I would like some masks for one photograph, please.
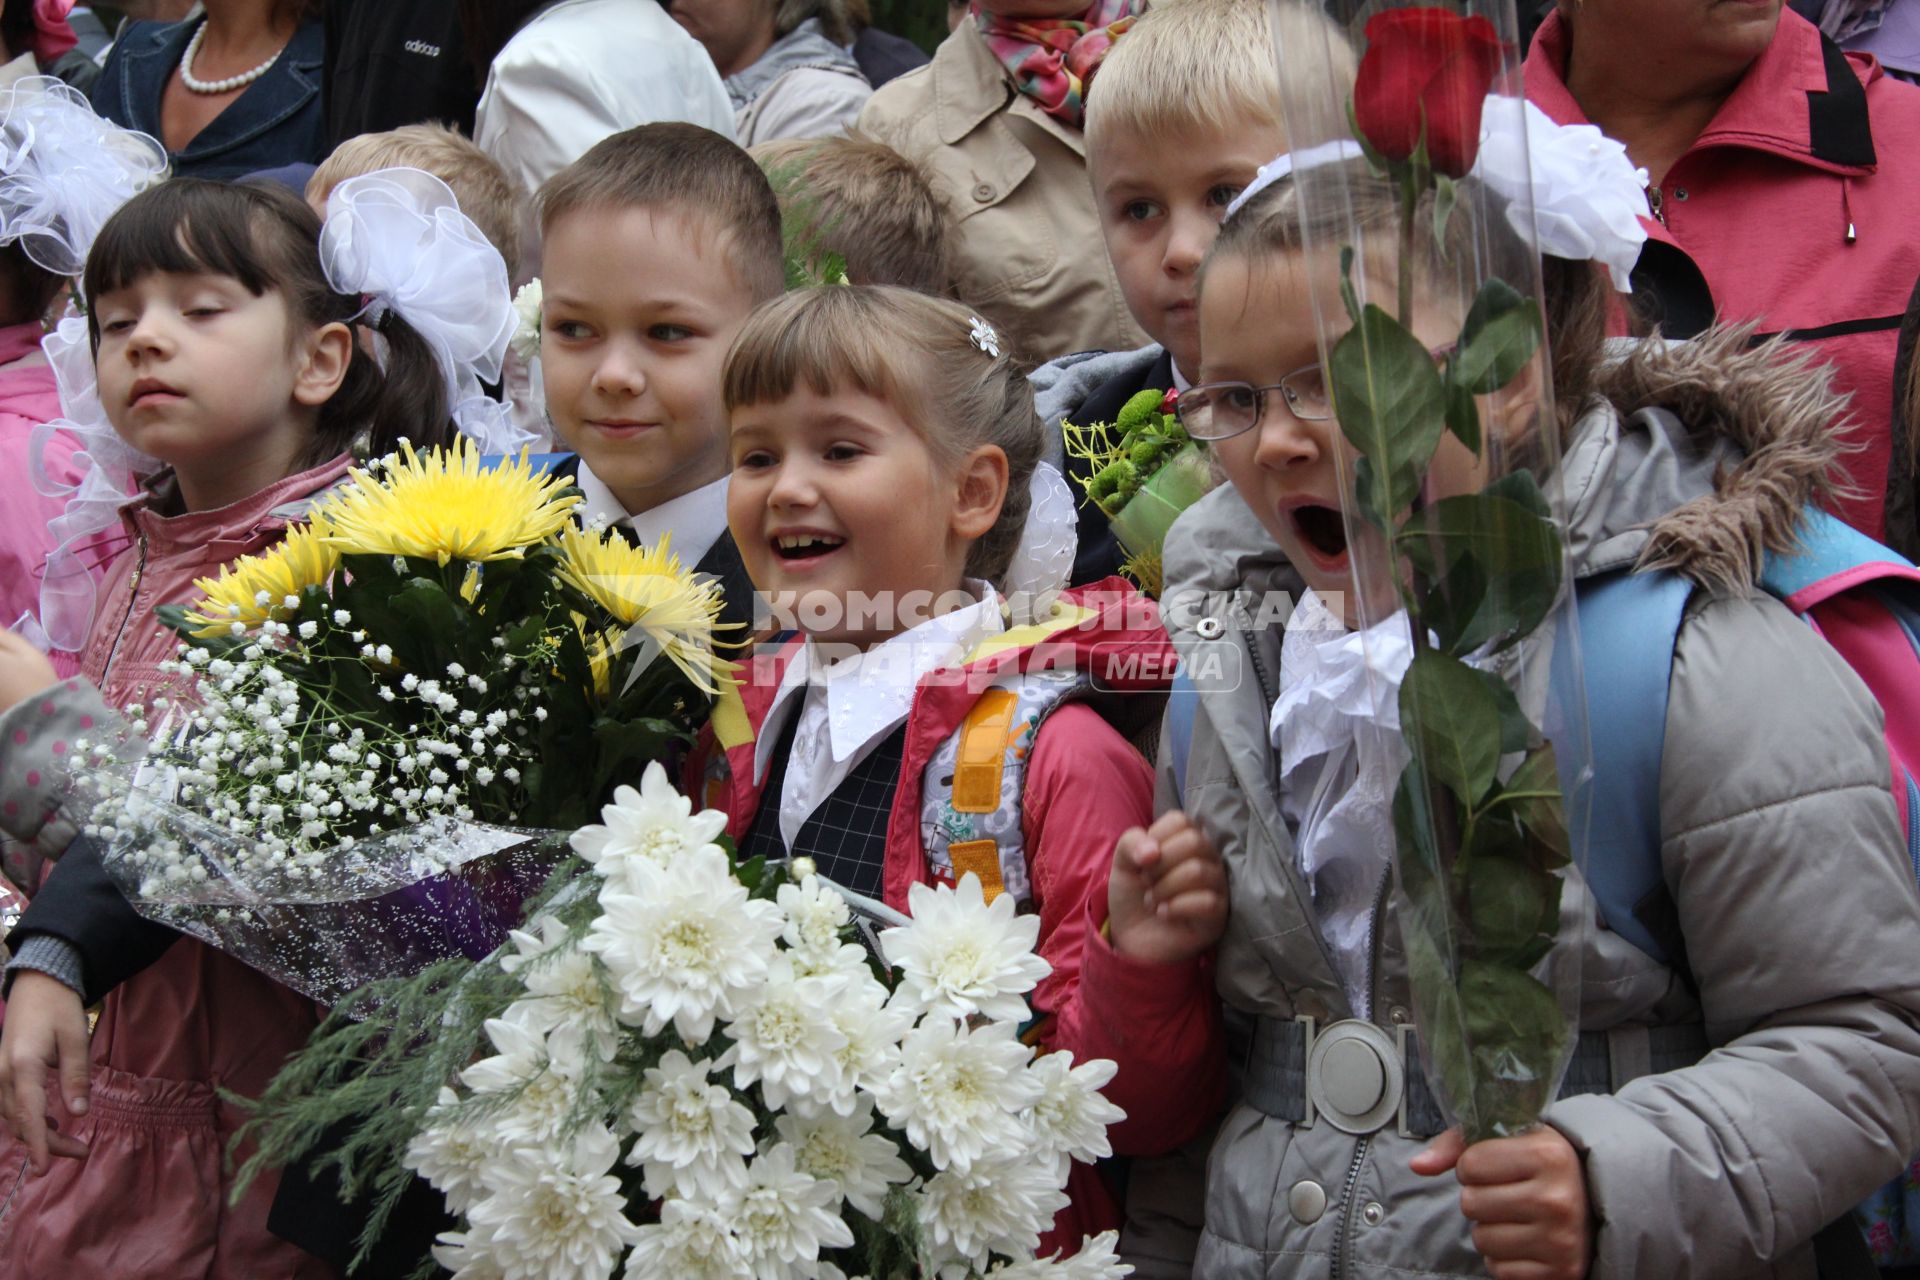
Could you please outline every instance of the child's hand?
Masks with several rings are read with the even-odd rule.
[[[56,1072],[61,1111],[72,1120],[86,1115],[89,1092],[88,1027],[81,997],[57,979],[28,969],[18,972],[7,1000],[4,1025],[0,1027],[0,1111],[10,1132],[28,1149],[30,1166],[36,1174],[44,1174],[50,1166],[49,1154],[77,1158],[87,1155],[87,1145],[58,1131],[47,1096],[47,1076]]]
[[[1544,1125],[1520,1137],[1486,1140],[1466,1147],[1460,1129],[1449,1129],[1410,1162],[1413,1173],[1433,1177],[1453,1169],[1461,1186],[1461,1211],[1473,1223],[1472,1240],[1487,1262],[1493,1280],[1583,1280],[1592,1264],[1593,1228],[1583,1168],[1578,1153],[1560,1132]]]
[[[1172,811],[1159,818],[1148,830],[1132,829],[1123,834],[1117,843],[1109,884],[1109,935],[1114,951],[1148,963],[1169,965],[1186,961],[1212,947],[1224,931],[1228,908],[1226,875],[1219,855],[1201,831],[1182,811]]]
[[[59,678],[47,657],[16,633],[0,628],[0,711],[4,711],[58,683]]]

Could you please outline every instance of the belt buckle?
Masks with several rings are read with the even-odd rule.
[[[1351,1018],[1330,1024],[1315,1034],[1310,1024],[1305,1062],[1307,1125],[1321,1118],[1340,1131],[1357,1136],[1372,1135],[1397,1119],[1404,1130],[1405,1096],[1404,1042],[1369,1021]]]

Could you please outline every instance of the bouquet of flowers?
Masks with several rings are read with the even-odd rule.
[[[198,936],[328,1004],[379,974],[410,971],[450,953],[482,956],[494,948],[561,854],[559,834],[579,826],[616,784],[691,738],[727,669],[713,649],[718,589],[681,570],[667,546],[633,547],[615,533],[580,530],[570,516],[579,497],[562,481],[534,473],[525,459],[491,467],[464,440],[446,451],[401,454],[356,471],[276,546],[197,584],[204,599],[160,612],[186,638],[166,692],[133,727],[153,744],[131,767],[107,741],[94,744],[87,784],[98,793],[90,831],[105,842],[108,870],[140,911]]]
[[[1109,1235],[1087,1242],[1073,1259],[1036,1261],[1033,1252],[1061,1206],[1070,1163],[1110,1155],[1105,1129],[1122,1114],[1099,1094],[1115,1066],[1035,1053],[1019,1037],[1030,1012],[1024,997],[1050,969],[1033,951],[1039,925],[1002,894],[989,905],[972,874],[954,888],[914,887],[911,921],[863,899],[857,907],[807,865],[738,864],[717,841],[724,818],[692,810],[657,763],[570,841],[578,860],[501,952],[477,964],[455,960],[409,981],[386,982],[373,1019],[333,1018],[273,1084],[249,1130],[260,1146],[246,1174],[299,1155],[344,1116],[366,1117],[346,1146],[324,1158],[340,1167],[348,1196],[371,1187],[383,1201],[371,1234],[417,1170],[462,1220],[433,1252],[457,1277],[602,1278],[615,1274],[687,1277],[1103,1277],[1123,1275]]]
[[[1529,164],[1566,162],[1554,125],[1499,84],[1518,85],[1512,5],[1504,0],[1469,0],[1462,11],[1430,5],[1377,6],[1365,24],[1365,48],[1352,89],[1295,83],[1285,95],[1290,139],[1333,139],[1276,163],[1276,177],[1291,180],[1304,252],[1314,256],[1326,384],[1351,457],[1344,533],[1358,608],[1376,622],[1402,610],[1412,655],[1397,688],[1395,831],[1398,910],[1422,1051],[1437,1095],[1470,1142],[1530,1129],[1554,1097],[1577,1026],[1580,917],[1561,919],[1576,843],[1562,781],[1583,778],[1584,716],[1577,664],[1565,661],[1574,627],[1560,512],[1539,479],[1557,473],[1558,437],[1539,291],[1541,249],[1575,260],[1609,256],[1606,244],[1552,240],[1563,228],[1535,210]],[[1613,158],[1590,129],[1574,153],[1594,168]],[[1579,215],[1558,220],[1583,234],[1601,220]]]
[[[1191,439],[1170,410],[1176,393],[1147,390],[1136,394],[1124,405],[1113,423],[1062,424],[1068,455],[1088,461],[1092,475],[1084,484],[1085,495],[1109,517],[1111,530],[1129,558],[1122,568],[1155,597],[1162,587],[1161,546],[1173,521],[1212,487],[1212,473],[1206,454]]]

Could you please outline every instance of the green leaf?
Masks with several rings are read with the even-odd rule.
[[[1483,612],[1488,586],[1486,576],[1473,555],[1469,552],[1460,555],[1452,562],[1444,579],[1436,583],[1427,583],[1417,606],[1422,620],[1437,639],[1441,651],[1457,655],[1470,652],[1474,645],[1461,643]],[[1417,582],[1426,582],[1425,575],[1416,575]]]
[[[1508,801],[1518,819],[1534,839],[1533,856],[1541,869],[1554,870],[1570,862],[1571,843],[1565,820],[1565,803],[1561,791],[1556,757],[1551,743],[1543,743],[1533,749],[1504,785],[1502,793],[1551,793],[1547,798],[1520,796]]]
[[[1351,94],[1349,93],[1346,104],[1347,119],[1353,138],[1360,147],[1366,160],[1376,176],[1384,176],[1391,170],[1391,163],[1370,142],[1360,127]]]
[[[1526,366],[1540,346],[1544,330],[1537,302],[1520,294],[1498,277],[1489,277],[1482,285],[1462,327],[1460,341],[1448,368],[1454,383],[1473,394],[1490,394],[1508,385]]]
[[[1376,509],[1388,524],[1395,512],[1411,504],[1417,494],[1421,472],[1431,458],[1445,427],[1445,394],[1443,381],[1425,347],[1399,322],[1375,305],[1367,304],[1359,321],[1336,344],[1329,359],[1329,379],[1335,410],[1344,434],[1357,450],[1372,463],[1376,483],[1373,498],[1386,504]],[[1386,493],[1378,492],[1383,477]]]
[[[1459,994],[1472,1047],[1475,1120],[1480,1132],[1467,1132],[1469,1143],[1485,1137],[1517,1135],[1535,1123],[1551,1099],[1556,1065],[1570,1033],[1569,1020],[1550,989],[1526,972],[1497,963],[1469,960],[1462,963]]]
[[[1561,883],[1558,877],[1497,854],[1470,858],[1465,876],[1471,933],[1477,955],[1525,969],[1533,962],[1518,963],[1524,955],[1533,953],[1536,941],[1544,937],[1549,945],[1556,927]]]
[[[1537,736],[1533,726],[1520,706],[1516,695],[1504,679],[1496,673],[1475,668],[1475,672],[1487,685],[1499,709],[1501,732],[1501,751],[1503,755],[1527,750]]]
[[[1481,438],[1478,403],[1472,392],[1450,377],[1445,382],[1445,411],[1447,428],[1470,450],[1478,456],[1481,446]]]
[[[1458,192],[1456,181],[1443,173],[1435,176],[1434,234],[1437,243],[1444,247],[1449,223],[1457,204]]]
[[[1401,685],[1399,701],[1403,730],[1425,770],[1454,793],[1469,812],[1478,807],[1483,795],[1493,786],[1500,755],[1501,729],[1498,703],[1477,673],[1457,659],[1427,648],[1416,654]]]
[[[1468,653],[1493,640],[1500,649],[1534,630],[1552,608],[1558,596],[1562,571],[1561,543],[1553,521],[1504,496],[1497,496],[1497,486],[1483,493],[1442,499],[1409,518],[1396,536],[1397,547],[1417,571],[1438,582],[1446,580],[1455,565],[1470,553],[1488,581],[1483,604],[1471,620],[1448,639],[1448,653]],[[1504,490],[1516,496],[1538,498],[1537,490],[1520,484]]]

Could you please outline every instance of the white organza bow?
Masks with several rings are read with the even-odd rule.
[[[81,272],[92,244],[104,222],[133,195],[166,176],[167,157],[161,144],[146,134],[123,129],[95,114],[85,96],[53,77],[33,75],[0,90],[0,244],[17,242],[32,261],[55,275],[74,276]]]
[[[497,383],[516,322],[505,262],[477,226],[460,210],[453,192],[438,178],[419,170],[393,167],[342,181],[329,195],[320,248],[326,275],[337,292],[367,296],[370,321],[390,309],[426,340],[441,367],[455,421],[488,453],[512,453],[532,441],[485,392],[481,383]]]
[[[1044,620],[1056,596],[1069,584],[1077,546],[1077,515],[1072,493],[1058,468],[1044,461],[1036,466],[1030,483],[1031,505],[1022,536],[1004,578],[1005,594],[1016,622]]]

